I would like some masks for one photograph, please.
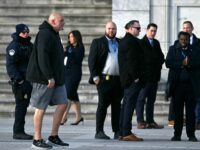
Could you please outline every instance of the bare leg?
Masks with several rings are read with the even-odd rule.
[[[52,136],[58,135],[58,132],[62,118],[63,115],[66,109],[67,105],[68,104],[60,104],[59,106],[58,104],[54,113],[53,120],[53,124],[52,128],[51,135]]]
[[[79,121],[82,117],[81,114],[81,109],[80,102],[72,102],[73,112],[74,110],[75,116],[76,118],[74,119],[76,119],[75,122]]]
[[[45,110],[35,108],[37,109],[35,109],[34,120],[34,139],[37,140],[42,139],[41,131],[42,129],[43,115],[44,117]]]
[[[71,101],[69,100],[67,104],[67,107],[63,115],[61,123],[65,123],[67,119],[68,114],[71,106]]]

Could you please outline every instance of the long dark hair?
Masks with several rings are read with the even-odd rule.
[[[67,46],[70,46],[71,45],[69,41],[69,38],[70,34],[74,34],[73,35],[75,38],[77,42],[77,47],[84,47],[82,40],[82,36],[79,30],[71,30],[73,31],[69,32],[68,37],[68,41]]]

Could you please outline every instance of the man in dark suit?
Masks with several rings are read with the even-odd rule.
[[[149,23],[147,27],[146,34],[140,41],[140,45],[144,54],[144,69],[143,78],[145,81],[145,85],[140,92],[137,101],[136,110],[138,126],[136,126],[140,129],[151,128],[160,129],[165,127],[162,125],[158,125],[154,120],[154,105],[156,98],[157,89],[158,85],[158,81],[160,80],[162,65],[164,62],[164,56],[161,49],[159,41],[155,39],[156,34],[157,30],[157,25],[153,23]],[[144,111],[145,99],[146,101],[146,122],[144,119]]]
[[[118,56],[118,45],[119,39],[115,38],[116,34],[117,28],[115,23],[111,21],[106,24],[105,29],[105,35],[99,38],[93,40],[91,45],[90,50],[88,61],[89,68],[90,72],[90,76],[89,83],[94,84],[96,85],[98,93],[98,97],[99,97],[97,110],[96,115],[96,131],[95,138],[98,139],[110,139],[110,137],[105,134],[103,128],[108,106],[111,105],[111,119],[112,127],[114,134],[114,139],[118,139],[119,133],[119,122],[120,110],[121,100],[123,95],[123,91],[121,87],[119,75]]]
[[[193,47],[197,47],[197,50],[199,50],[200,44],[200,39],[196,37],[196,36],[193,32],[194,28],[192,22],[190,21],[184,21],[183,24],[183,31],[189,33],[190,35],[190,43]],[[195,89],[195,93],[197,93],[196,96],[197,103],[196,106],[196,129],[199,130],[200,130],[200,102],[199,87],[196,87]],[[196,76],[198,76],[196,82],[197,83],[199,83],[200,84],[199,76],[200,74],[200,70],[198,70],[200,69],[196,70]]]
[[[119,139],[126,141],[143,141],[143,139],[138,137],[134,134],[131,132],[132,126],[132,116],[135,108],[138,95],[140,90],[142,86],[142,80],[141,76],[142,72],[142,66],[143,56],[141,48],[139,44],[139,39],[136,38],[139,34],[141,28],[138,20],[132,20],[125,25],[126,33],[125,37],[120,41],[119,48],[119,56],[118,54],[119,62],[120,78],[122,86],[124,89],[124,95],[122,107],[120,117],[120,134],[121,138]]]

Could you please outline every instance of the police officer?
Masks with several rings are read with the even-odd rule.
[[[27,108],[29,104],[32,88],[31,84],[27,81],[25,79],[26,71],[33,44],[30,42],[31,38],[29,35],[29,28],[24,24],[17,24],[16,27],[16,32],[11,35],[13,39],[9,44],[6,50],[6,67],[8,75],[10,79],[9,83],[12,85],[12,90],[15,97],[16,106],[15,109],[15,119],[13,129],[13,138],[16,139],[33,139],[33,136],[25,133],[24,124],[25,126],[25,117],[27,110]]]

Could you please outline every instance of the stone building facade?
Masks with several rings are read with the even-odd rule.
[[[140,35],[140,39],[145,33],[146,27],[148,23],[153,22],[158,25],[158,30],[156,38],[161,42],[161,46],[164,54],[166,54],[170,45],[177,39],[177,33],[182,29],[182,25],[183,21],[189,20],[193,22],[194,28],[194,33],[200,38],[200,21],[199,17],[200,11],[200,0],[122,0],[112,0],[112,17],[113,21],[117,24],[118,28],[118,32],[117,36],[122,37],[125,33],[124,29],[124,25],[130,20],[136,19],[139,20],[142,28]]]

